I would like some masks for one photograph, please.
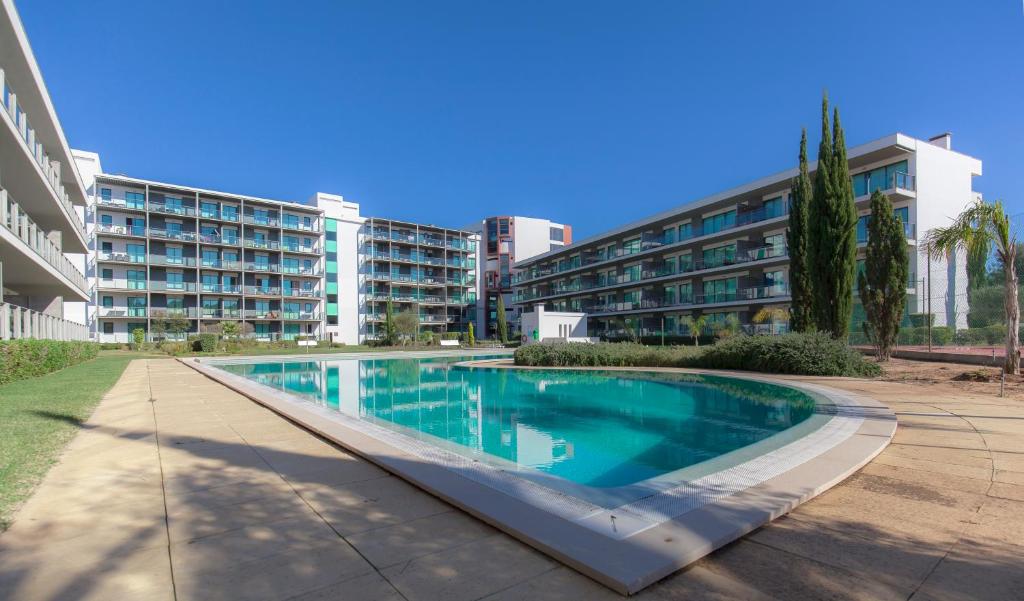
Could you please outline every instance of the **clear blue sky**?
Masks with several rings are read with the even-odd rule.
[[[578,238],[794,165],[801,125],[816,138],[821,89],[839,104],[850,146],[899,131],[921,138],[952,130],[954,148],[983,159],[985,174],[975,186],[989,198],[1006,198],[1013,212],[1024,212],[1024,18],[1021,0],[861,2],[561,2],[360,2],[68,1],[58,10],[49,2],[20,0],[18,7],[71,146],[101,152],[105,171],[287,200],[304,200],[317,191],[337,193],[362,204],[363,214],[459,226],[491,213],[539,216],[573,224]]]

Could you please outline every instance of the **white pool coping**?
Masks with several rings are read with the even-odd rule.
[[[874,399],[818,385],[751,373],[673,369],[595,368],[602,371],[685,373],[731,377],[780,385],[824,396],[837,408],[829,422],[809,434],[749,460],[616,507],[604,507],[551,488],[498,467],[315,404],[298,397],[214,367],[218,363],[306,360],[306,356],[182,359],[183,363],[538,549],[624,595],[634,593],[821,494],[865,465],[888,445],[897,427],[894,413]],[[474,354],[466,352],[309,355],[308,360],[341,360],[375,358],[422,358]],[[516,367],[506,360],[463,363],[468,366],[516,369],[561,369]]]

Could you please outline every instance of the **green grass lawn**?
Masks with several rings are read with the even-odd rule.
[[[0,385],[0,533],[8,527],[15,511],[30,494],[59,455],[64,446],[77,432],[79,424],[87,418],[103,395],[113,386],[131,360],[136,358],[166,356],[122,351],[102,351],[97,358],[65,369],[38,377]]]

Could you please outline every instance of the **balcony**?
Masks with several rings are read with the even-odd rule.
[[[29,338],[59,340],[89,340],[89,331],[86,325],[73,322],[8,303],[0,302],[0,340],[5,340]]]
[[[110,198],[100,197],[96,199],[96,207],[108,208],[116,210],[130,211],[145,212],[145,200],[129,200],[122,198]]]
[[[249,271],[269,273],[280,273],[280,266],[277,264],[269,264],[246,262],[245,265],[245,270]]]
[[[200,317],[206,319],[241,319],[243,316],[243,311],[240,309],[222,309],[200,308]]]
[[[315,290],[302,289],[296,288],[283,288],[283,296],[288,297],[314,298],[318,298],[321,296],[319,292]]]
[[[651,238],[641,241],[639,246],[631,248],[619,248],[613,253],[598,253],[593,249],[580,251],[591,255],[585,260],[576,261],[564,260],[553,266],[538,267],[520,271],[513,278],[513,285],[518,286],[530,281],[545,278],[562,273],[622,260],[659,249],[667,250],[667,247],[676,247],[689,243],[697,237],[692,236],[685,239],[669,242]],[[735,224],[716,231],[702,233],[700,237],[719,235],[762,222],[784,217],[788,214],[784,208],[768,208],[762,207],[754,210],[737,213]]]
[[[171,256],[150,254],[149,257],[149,261],[151,265],[160,266],[183,267],[195,267],[197,264],[196,257],[191,257]]]
[[[310,225],[306,225],[298,220],[291,220],[286,217],[286,218],[282,220],[281,227],[285,229],[295,230],[304,232],[315,233],[319,233],[321,230],[315,219]]]
[[[241,243],[241,238],[236,235],[223,235],[204,233],[200,233],[198,236],[198,242],[205,244],[210,244],[232,246],[239,246]]]
[[[214,261],[210,260],[202,260],[200,264],[201,268],[208,269],[213,269],[233,271],[241,270],[243,264],[239,261],[230,261],[218,260]]]
[[[153,228],[149,228],[149,233],[150,237],[156,239],[182,241],[191,241],[193,242],[197,240],[197,233],[194,231],[184,231],[175,229]]]
[[[257,296],[272,296],[276,297],[281,295],[281,288],[274,286],[256,286],[248,285],[243,287],[246,295]]]
[[[239,219],[237,211],[212,210],[200,208],[199,215],[200,219],[206,219],[233,222],[237,223]]]
[[[177,318],[196,319],[199,315],[199,307],[165,308],[150,307],[150,317],[154,319],[173,319]]]
[[[195,208],[190,206],[160,203],[155,203],[151,202],[149,208],[151,212],[180,216],[190,216],[194,217],[196,214]]]
[[[148,314],[147,307],[135,307],[117,306],[115,307],[98,307],[97,312],[97,316],[101,318],[147,318]]]
[[[97,289],[118,290],[127,290],[144,291],[148,289],[147,282],[143,281],[113,280],[107,280],[99,279],[97,282]]]
[[[202,283],[200,286],[200,291],[205,294],[240,294],[242,290],[242,287],[238,285],[214,284],[208,283]]]
[[[280,222],[277,216],[258,216],[251,214],[245,214],[243,217],[243,223],[253,225],[271,227],[275,227],[279,226]]]
[[[246,309],[242,311],[242,316],[246,319],[269,320],[277,320],[281,319],[281,311],[278,309]]]
[[[126,252],[97,252],[97,261],[104,262],[138,264],[142,264],[146,263],[146,255],[142,254],[130,254]]]
[[[300,321],[321,321],[321,314],[316,312],[294,311],[281,311],[281,319],[285,320]]]
[[[789,296],[789,288],[787,284],[774,284],[776,285],[752,287],[733,291],[693,295],[670,300],[659,298],[651,298],[634,301],[630,301],[596,304],[584,309],[588,314],[597,315],[612,313],[633,312],[652,310],[663,310],[688,307],[696,307],[716,304],[776,299],[782,299]]]
[[[281,273],[292,275],[296,275],[310,277],[317,277],[320,275],[320,271],[315,267],[308,268],[296,266],[283,265],[281,268]]]
[[[247,248],[274,250],[280,250],[280,245],[278,241],[261,239],[245,238],[243,244]]]
[[[150,289],[154,292],[179,293],[194,293],[197,289],[197,283],[193,282],[150,282]]]
[[[286,252],[321,255],[322,253],[320,248],[314,245],[294,244],[290,244],[282,243],[280,249]]]
[[[85,277],[63,253],[61,249],[51,242],[44,231],[27,215],[19,204],[4,190],[0,188],[0,225],[13,235],[10,245],[20,248],[20,252],[27,257],[37,257],[52,267],[75,288],[74,292],[80,297],[85,298],[89,289],[88,283]],[[21,276],[27,277],[34,271],[26,264],[24,273],[17,273],[16,266],[21,264],[12,257],[5,266],[4,280],[12,284],[19,281]],[[62,282],[60,287],[68,286]]]
[[[74,169],[74,165],[63,165],[50,157],[38,139],[29,117],[18,102],[16,92],[0,68],[0,101],[6,122],[21,144],[22,148],[30,159],[32,168],[37,170],[57,202],[56,206],[47,205],[32,206],[38,223],[48,231],[58,230],[65,233],[64,246],[70,252],[86,252],[88,236],[84,224],[78,215],[61,180],[61,169]],[[28,176],[29,172],[15,153],[6,153],[0,159],[0,171],[4,171],[4,178]]]
[[[141,225],[136,225],[130,226],[124,225],[104,224],[102,223],[97,225],[97,233],[107,235],[146,238],[147,228]]]
[[[552,284],[549,290],[532,291],[520,289],[515,297],[517,303],[534,301],[538,299],[614,287],[627,286],[668,277],[677,276],[764,260],[787,257],[787,250],[781,247],[771,246],[763,246],[736,252],[733,258],[726,257],[709,261],[699,259],[683,264],[678,270],[664,267],[650,267],[642,268],[638,275],[627,273],[604,277],[597,277],[590,281],[579,281],[575,283],[556,285]]]

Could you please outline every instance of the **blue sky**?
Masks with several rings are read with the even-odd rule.
[[[1014,213],[1024,213],[1024,19],[1021,0],[861,2],[473,2],[155,2],[66,1],[59,11],[49,2],[20,1],[18,7],[71,146],[101,152],[105,171],[287,200],[303,200],[320,190],[361,202],[363,214],[459,226],[489,214],[523,214],[572,223],[579,238],[795,165],[801,125],[816,135],[821,89],[839,104],[850,146],[899,131],[921,138],[952,130],[954,148],[983,159],[985,173],[974,185],[989,198],[1005,198]]]

